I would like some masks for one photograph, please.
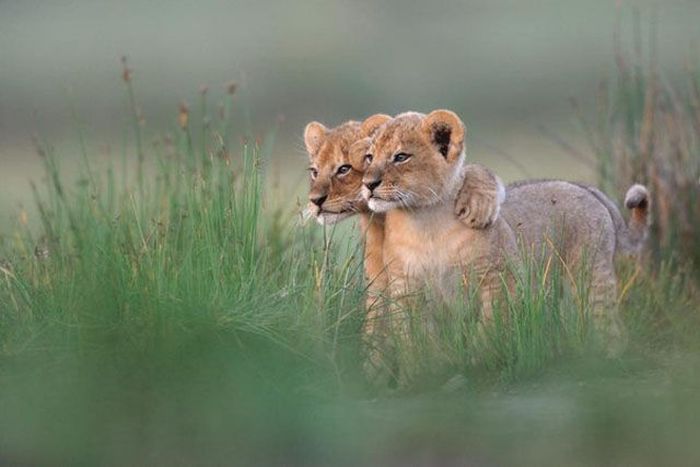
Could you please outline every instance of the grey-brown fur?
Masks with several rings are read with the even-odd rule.
[[[591,296],[594,324],[605,337],[610,351],[616,353],[624,344],[624,335],[616,307],[617,283],[613,261],[616,254],[635,254],[639,252],[646,236],[649,204],[647,190],[640,185],[635,185],[628,191],[625,204],[632,213],[629,225],[625,222],[617,206],[597,188],[583,184],[552,180],[537,180],[514,183],[507,187],[506,199],[501,208],[501,216],[511,228],[524,250],[536,258],[552,256],[563,261],[569,270],[578,273],[583,264],[590,268],[591,286]]]
[[[576,190],[574,186],[585,190],[591,194],[595,200],[591,199],[582,198],[584,204],[571,206],[571,210],[582,216],[581,221],[586,217],[586,213],[589,209],[593,209],[596,201],[606,208],[614,226],[615,234],[615,255],[638,256],[648,235],[649,194],[644,186],[636,184],[628,189],[624,202],[625,206],[632,214],[629,222],[625,222],[624,218],[615,202],[596,187],[585,183],[546,179],[514,181],[506,187],[507,197],[504,207],[518,203],[517,196],[519,190],[526,186],[538,188],[549,194],[550,189],[552,195],[563,195],[559,190],[552,190],[552,182],[559,182],[570,185],[573,194]],[[570,218],[568,223],[575,222]]]

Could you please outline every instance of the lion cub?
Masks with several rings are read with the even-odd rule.
[[[582,272],[589,274],[591,316],[593,325],[612,357],[625,347],[625,333],[618,312],[614,258],[619,255],[638,256],[649,230],[649,197],[647,189],[641,185],[630,186],[624,202],[630,213],[630,221],[626,224],[616,204],[595,187],[558,180],[520,182],[509,185],[498,219],[492,228],[482,232],[461,230],[454,222],[454,215],[462,213],[463,205],[458,197],[451,217],[448,209],[460,179],[460,168],[463,158],[464,127],[458,117],[449,111],[436,111],[427,116],[411,113],[401,115],[381,128],[374,137],[364,179],[364,194],[371,210],[387,213],[384,258],[390,276],[395,283],[392,293],[400,294],[431,280],[444,285],[444,272],[457,269],[452,266],[470,265],[481,274],[485,263],[496,272],[513,251],[511,240],[515,238],[526,258],[562,261],[572,280]],[[486,272],[485,302],[491,297],[488,288],[494,284]],[[489,234],[494,243],[487,245]]]
[[[369,138],[379,126],[392,118],[388,115],[376,114],[361,122],[349,121],[330,129],[318,122],[312,122],[307,125],[304,132],[304,139],[309,158],[310,185],[307,210],[321,225],[333,224],[356,214],[360,214],[360,225],[365,238],[364,259],[365,275],[369,285],[368,309],[376,300],[376,294],[384,290],[386,283],[383,259],[384,216],[370,212],[361,195],[361,182],[363,174],[363,158],[367,151]]]
[[[369,152],[370,138],[380,126],[392,119],[389,115],[376,114],[361,122],[349,121],[330,129],[318,122],[311,122],[305,128],[304,139],[310,162],[309,172],[311,176],[307,211],[322,225],[332,224],[359,213],[362,232],[365,236],[365,247],[364,264],[366,276],[373,290],[383,290],[386,281],[383,257],[384,229],[384,214],[372,213],[362,195],[362,178],[365,167],[365,155]],[[486,228],[496,220],[505,195],[505,190],[500,179],[484,167],[475,164],[465,166],[465,175],[455,207],[455,216],[468,227],[476,229]]]
[[[376,114],[361,122],[349,121],[331,129],[318,122],[309,122],[304,132],[304,139],[310,162],[310,178],[309,201],[306,211],[322,225],[333,224],[358,213],[360,218],[360,226],[364,236],[364,270],[367,283],[366,313],[362,333],[366,356],[364,368],[369,379],[374,381],[379,374],[384,375],[383,341],[386,321],[383,317],[385,307],[382,298],[389,282],[385,267],[383,250],[385,234],[384,215],[370,211],[362,195],[362,177],[365,167],[365,155],[369,153],[370,138],[381,125],[391,120],[388,115]],[[471,229],[484,229],[496,221],[504,194],[503,183],[486,168],[476,165],[467,165],[464,170],[465,176],[455,208],[454,220],[458,219]]]
[[[390,280],[389,291],[392,297],[401,297],[425,285],[444,295],[452,295],[461,278],[474,274],[480,286],[482,303],[482,319],[487,322],[492,318],[492,301],[503,286],[503,274],[507,269],[507,261],[517,261],[516,241],[511,230],[503,220],[497,217],[491,226],[485,229],[472,229],[465,226],[455,214],[455,201],[460,189],[465,183],[465,126],[457,115],[447,110],[437,110],[427,115],[412,112],[399,115],[379,128],[373,138],[369,153],[364,157],[367,165],[363,179],[363,194],[371,210],[385,214],[384,263]],[[498,205],[503,198],[499,192],[497,199]]]

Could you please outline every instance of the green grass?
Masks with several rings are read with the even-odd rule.
[[[696,57],[683,71],[676,82],[669,81],[659,66],[655,21],[650,28],[650,40],[642,41],[640,21],[637,14],[633,37],[632,52],[628,51],[618,32],[615,36],[615,77],[600,84],[596,100],[597,115],[593,123],[583,120],[583,129],[597,162],[599,186],[615,199],[623,199],[624,193],[633,183],[643,183],[649,188],[654,219],[649,244],[654,260],[672,259],[700,271],[700,242],[696,241],[700,233],[700,73]]]
[[[35,187],[38,225],[26,224],[20,217],[3,239],[0,275],[0,461],[67,465],[320,464],[491,463],[530,464],[692,464],[700,455],[694,441],[700,432],[695,416],[700,409],[697,301],[692,274],[668,262],[651,272],[638,273],[629,264],[619,266],[624,295],[621,305],[632,343],[621,359],[605,359],[589,331],[583,279],[574,292],[565,287],[561,264],[531,264],[528,276],[545,286],[534,288],[524,279],[503,309],[512,319],[498,320],[485,339],[478,339],[472,290],[465,290],[462,305],[439,306],[429,300],[411,311],[415,317],[430,309],[438,318],[435,334],[415,325],[412,345],[399,356],[417,368],[411,386],[397,394],[367,386],[362,375],[360,338],[364,301],[360,240],[357,232],[301,224],[294,210],[279,209],[265,193],[265,144],[234,145],[226,119],[195,127],[188,109],[183,108],[175,135],[147,148],[145,130],[134,112],[137,161],[102,168],[85,149],[81,175],[75,183],[65,177],[49,144],[40,145],[47,176]],[[130,109],[136,109],[131,81],[127,79]]]

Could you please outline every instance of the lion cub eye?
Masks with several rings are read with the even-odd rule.
[[[311,175],[312,180],[314,180],[317,178],[318,174],[318,170],[315,168],[312,167],[308,169]]]
[[[337,170],[337,175],[344,175],[348,173],[351,169],[351,166],[348,164],[343,164],[345,165],[341,165]]]
[[[373,159],[373,155],[371,154],[366,154],[364,157],[364,161],[367,165],[371,164],[371,163]]]
[[[394,155],[392,161],[393,159],[393,162],[398,164],[399,163],[405,162],[411,158],[411,155],[404,153],[399,153],[395,155]]]

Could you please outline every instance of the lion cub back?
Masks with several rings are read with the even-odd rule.
[[[586,255],[607,257],[613,254],[616,241],[614,223],[608,210],[590,191],[579,185],[564,181],[534,181],[511,184],[508,188],[506,201],[502,206],[501,215],[512,228],[518,241],[528,254],[538,257],[553,249],[566,261],[575,261]]]

